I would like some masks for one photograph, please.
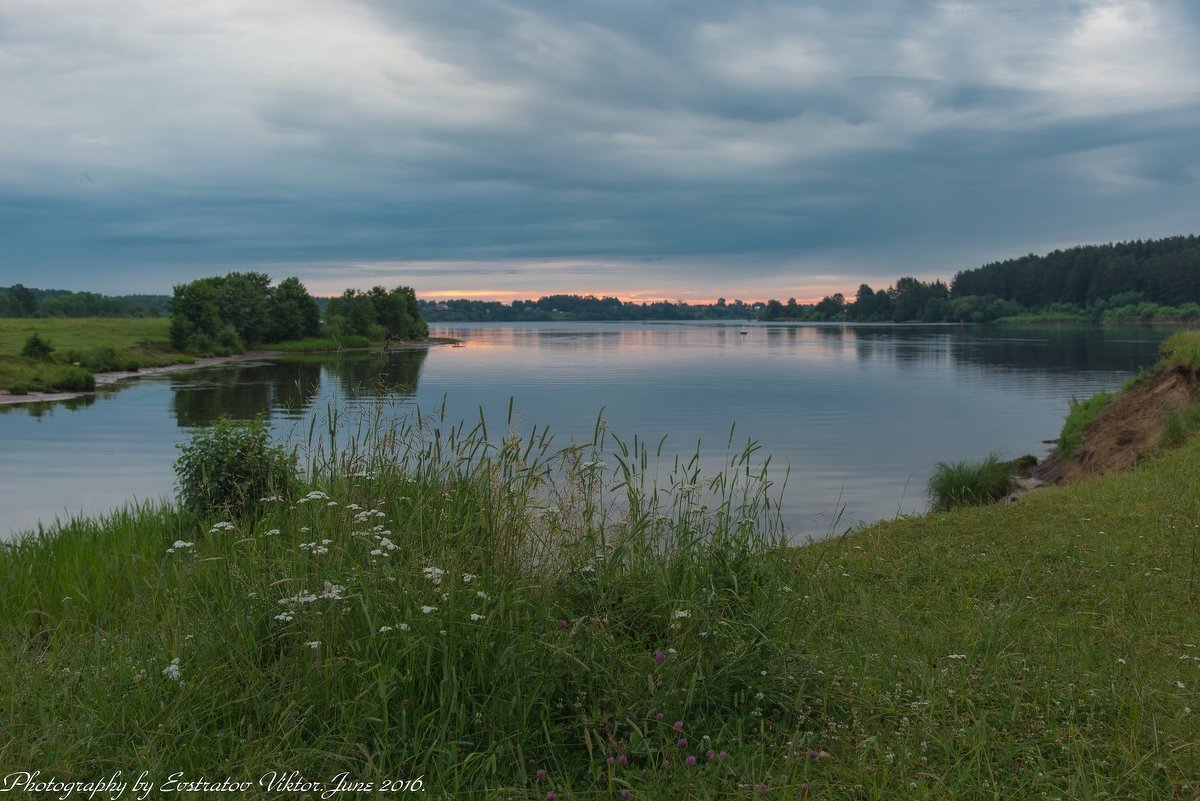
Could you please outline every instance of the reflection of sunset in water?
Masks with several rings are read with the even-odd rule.
[[[0,407],[0,502],[5,526],[22,528],[66,511],[102,511],[136,498],[171,495],[176,442],[220,414],[239,420],[265,415],[279,437],[302,441],[312,425],[320,432],[331,409],[351,431],[363,420],[382,412],[385,426],[400,416],[445,407],[447,425],[486,417],[493,433],[505,432],[511,402],[516,434],[548,429],[557,447],[591,440],[600,411],[612,436],[663,445],[664,460],[699,454],[701,468],[711,476],[722,469],[730,452],[756,441],[777,483],[789,475],[783,500],[785,522],[792,533],[822,535],[844,505],[841,526],[925,509],[925,479],[936,462],[978,458],[997,449],[1009,456],[1044,453],[1043,441],[1057,435],[1071,398],[1117,387],[1137,368],[1154,361],[1162,333],[1151,329],[1007,329],[942,326],[748,324],[704,322],[652,323],[598,323],[438,324],[431,333],[462,339],[464,346],[377,352],[261,359],[143,379],[74,407],[52,406],[32,413],[19,407]]]

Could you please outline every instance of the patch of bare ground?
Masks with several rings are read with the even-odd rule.
[[[1200,377],[1195,370],[1187,367],[1172,367],[1161,371],[1119,394],[1085,429],[1081,446],[1071,457],[1064,457],[1056,450],[1035,469],[1033,477],[1045,483],[1067,483],[1083,477],[1131,469],[1143,457],[1158,447],[1167,417],[1200,402]]]

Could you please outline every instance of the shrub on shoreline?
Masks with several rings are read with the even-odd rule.
[[[271,445],[267,427],[261,419],[246,423],[235,423],[223,418],[211,426],[195,430],[190,441],[179,445],[180,456],[175,463],[181,505],[195,513],[205,515],[223,511],[236,513],[263,496],[289,492],[295,479],[295,458],[282,447]]]
[[[1012,493],[1018,487],[1019,482],[1012,464],[1001,461],[997,454],[993,453],[977,463],[966,460],[952,463],[939,462],[935,467],[927,488],[933,512],[942,511],[960,506],[985,504],[999,500]]]

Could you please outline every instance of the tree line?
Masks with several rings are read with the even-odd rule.
[[[632,302],[606,296],[557,294],[534,299],[505,302],[462,299],[442,301],[420,300],[420,309],[425,318],[432,322],[531,322],[561,320],[614,321],[660,320],[752,320],[765,307],[762,302],[746,303],[739,299],[728,303],[723,297],[713,304],[691,304],[681,301]]]
[[[325,301],[324,320],[318,304],[297,277],[288,277],[274,287],[266,274],[254,272],[231,272],[224,276],[207,277],[176,286],[170,302],[171,317],[170,340],[175,349],[206,353],[240,352],[248,347],[324,336],[342,342],[354,336],[363,342],[390,338],[421,339],[428,335],[428,327],[421,315],[415,293],[410,287],[401,286],[389,291],[378,286],[366,292],[348,289],[339,297]]]
[[[863,321],[986,322],[1003,317],[1035,316],[1087,320],[1131,320],[1161,318],[1200,319],[1200,238],[1191,235],[1104,245],[1080,246],[1039,256],[1029,255],[958,272],[948,286],[939,281],[923,282],[907,276],[885,290],[875,290],[863,283],[851,302],[839,294],[824,298],[806,313],[809,319]],[[768,302],[767,313],[779,311]]]
[[[10,287],[0,289],[0,317],[33,318],[66,317],[70,318],[91,317],[155,317],[167,314],[170,297],[165,295],[138,295],[110,296],[89,292],[76,292],[65,290],[46,290],[26,287],[17,282]]]

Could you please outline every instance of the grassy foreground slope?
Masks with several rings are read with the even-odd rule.
[[[292,496],[252,502],[244,514],[199,519],[176,509],[135,508],[102,521],[80,521],[0,552],[0,766],[77,781],[147,771],[151,777],[250,781],[250,797],[300,798],[302,793],[269,787],[271,771],[292,771],[329,788],[339,773],[362,783],[418,779],[429,797],[469,798],[732,798],[1195,799],[1200,782],[1200,438],[1123,473],[1037,493],[1016,504],[973,508],[886,523],[805,548],[785,548],[758,535],[769,514],[747,454],[733,455],[715,508],[701,509],[694,471],[682,464],[659,496],[644,490],[637,448],[608,468],[580,448],[551,457],[513,439],[489,448],[471,435],[421,428],[378,438],[385,453],[355,450]],[[604,514],[612,497],[626,497],[632,514]],[[190,797],[248,797],[199,791]]]

